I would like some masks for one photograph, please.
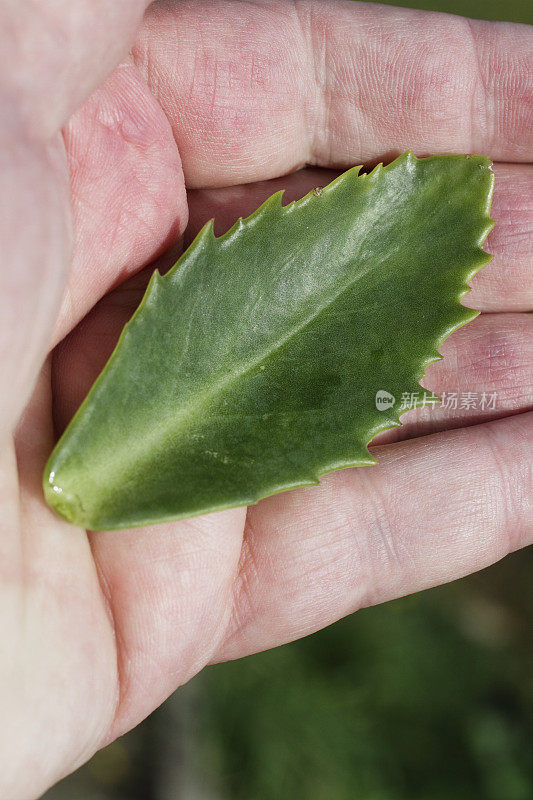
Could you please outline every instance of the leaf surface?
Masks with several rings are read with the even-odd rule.
[[[43,480],[47,501],[63,518],[92,529],[112,529],[158,522],[251,503],[279,491],[316,483],[322,473],[375,462],[366,446],[378,432],[399,425],[400,399],[405,392],[416,392],[427,365],[439,358],[438,346],[451,332],[478,315],[460,304],[471,276],[491,259],[481,248],[492,223],[489,215],[493,181],[489,159],[477,156],[436,156],[419,160],[407,152],[385,168],[380,165],[370,174],[359,175],[359,166],[345,172],[328,186],[282,208],[281,191],[219,238],[209,222],[167,275],[155,272],[139,308],[123,331],[117,347],[49,459]],[[395,397],[391,407],[376,407],[378,391]]]

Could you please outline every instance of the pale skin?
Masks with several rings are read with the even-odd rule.
[[[532,478],[533,415],[531,411],[532,311],[533,149],[532,32],[528,27],[347,2],[238,2],[211,0],[149,4],[140,0],[10,2],[0,9],[1,268],[0,321],[1,427],[0,642],[0,796],[9,800],[32,799],[119,735],[135,726],[173,691],[209,663],[239,657],[305,636],[360,608],[462,577],[533,541]],[[43,503],[40,477],[51,447],[104,362],[141,293],[152,261],[215,215],[218,233],[281,186],[290,200],[328,182],[334,169],[391,158],[409,147],[418,155],[441,152],[480,152],[495,160],[494,229],[486,248],[495,254],[464,302],[485,313],[442,345],[443,360],[429,368],[423,383],[429,389],[498,393],[497,409],[407,412],[404,429],[386,434],[372,447],[380,466],[336,472],[316,487],[275,496],[249,509],[236,509],[148,529],[90,534],[58,519]],[[312,168],[286,176],[308,163]]]

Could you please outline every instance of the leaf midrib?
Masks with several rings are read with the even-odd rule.
[[[294,326],[289,333],[278,339],[255,359],[245,362],[242,368],[227,375],[217,381],[206,391],[194,395],[194,399],[182,405],[179,411],[175,411],[165,419],[164,432],[161,431],[162,421],[148,433],[127,444],[128,461],[133,465],[130,469],[124,466],[121,455],[116,454],[114,458],[108,459],[109,471],[116,476],[122,484],[129,473],[138,470],[139,455],[146,462],[158,457],[153,445],[159,448],[178,430],[182,420],[194,418],[205,412],[214,399],[235,383],[260,366],[315,321],[377,266],[374,261],[344,283],[338,291],[331,295],[308,315],[301,323]],[[104,485],[110,484],[107,477],[102,476]],[[354,254],[346,263],[350,263],[358,256]],[[145,458],[145,452],[151,455]],[[97,476],[101,473],[96,471]]]

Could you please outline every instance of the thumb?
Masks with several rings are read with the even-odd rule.
[[[60,130],[70,115],[115,66],[127,51],[148,1],[144,0],[94,0],[81,4],[65,0],[45,0],[40,3],[24,0],[3,4],[0,10],[0,103],[6,112],[0,122],[0,286],[0,444],[13,428],[30,395],[40,365],[45,355],[69,268],[71,245],[69,178]]]

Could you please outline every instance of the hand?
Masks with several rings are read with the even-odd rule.
[[[531,366],[533,289],[531,277],[533,166],[531,66],[532,32],[526,26],[468,21],[456,17],[346,2],[237,2],[214,0],[155,3],[146,14],[144,0],[93,0],[89,3],[23,1],[0,10],[2,124],[0,355],[2,390],[0,613],[2,652],[0,659],[0,796],[6,800],[32,798],[148,714],[176,688],[210,662],[241,656],[306,635],[357,609],[465,575],[532,541],[531,414]],[[215,213],[219,232],[279,187],[287,187],[287,201],[330,179],[330,170],[387,159],[410,147],[420,156],[436,152],[477,152],[498,160],[493,215],[499,223],[487,243],[495,258],[476,278],[466,302],[486,312],[443,345],[444,360],[431,366],[424,381],[428,390],[497,393],[496,408],[418,410],[406,414],[401,435],[389,431],[374,448],[380,466],[336,472],[316,487],[275,496],[257,505],[148,529],[88,534],[56,518],[43,502],[40,478],[56,432],[63,428],[106,359],[142,291],[151,262]],[[282,177],[307,163],[315,167]]]

